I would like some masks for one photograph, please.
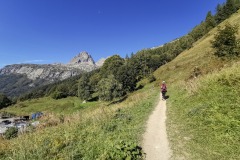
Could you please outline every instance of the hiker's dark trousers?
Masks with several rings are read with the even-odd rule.
[[[165,99],[166,99],[166,91],[162,91],[162,98]]]

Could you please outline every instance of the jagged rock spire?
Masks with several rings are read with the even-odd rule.
[[[95,63],[91,56],[91,55],[88,54],[88,52],[84,51],[80,53],[72,59],[69,63],[70,64],[83,64],[94,65]]]

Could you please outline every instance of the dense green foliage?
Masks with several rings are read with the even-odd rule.
[[[235,13],[239,8],[240,10],[240,1],[238,0],[227,0],[225,4],[221,5],[220,4],[218,5],[216,11],[217,9],[217,12],[215,16],[215,19],[218,24],[220,23],[231,16],[231,14]]]
[[[4,94],[0,94],[0,109],[4,108],[12,104],[11,100],[5,95]]]
[[[54,99],[58,99],[65,98],[68,96],[64,93],[66,92],[56,91],[55,92],[51,94],[51,97]]]
[[[90,90],[92,90],[92,86],[91,86],[89,78],[90,78],[90,74],[86,73],[85,74],[84,73],[80,79],[79,78],[78,87],[78,97],[82,99],[83,100],[87,100],[91,98],[92,97],[91,95],[92,91]]]
[[[113,75],[110,75],[106,78],[104,78],[99,81],[98,86],[98,95],[100,100],[109,101],[113,100],[115,98],[121,97],[123,94],[122,84],[117,81],[114,77]]]
[[[22,101],[30,99],[41,98],[39,97],[49,96],[54,94],[57,92],[63,92],[65,96],[63,97],[70,96],[77,96],[78,94],[78,81],[82,74],[81,75],[75,76],[62,81],[55,82],[55,83],[42,86],[38,87],[37,87],[33,90],[26,93],[18,97],[18,100]]]
[[[100,73],[101,77],[105,78],[109,76],[109,75],[113,75],[116,76],[116,74],[121,66],[124,64],[125,60],[118,55],[114,55],[112,56],[107,59],[106,60],[101,68]]]
[[[219,57],[231,57],[238,56],[240,53],[240,42],[238,39],[237,41],[238,28],[237,26],[233,26],[228,23],[227,23],[224,28],[225,29],[220,29],[222,28],[218,27],[218,32],[215,36],[214,42],[213,40],[212,42],[212,46],[215,50],[215,55]]]
[[[18,129],[15,127],[11,127],[9,128],[8,128],[4,134],[4,138],[9,139],[16,138],[18,135]]]

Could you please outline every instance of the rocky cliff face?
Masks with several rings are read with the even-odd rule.
[[[67,78],[73,76],[77,75],[84,71],[85,71],[89,72],[101,66],[97,66],[91,56],[86,52],[82,52],[76,56],[67,64],[41,64],[43,65],[35,64],[16,64],[5,66],[4,68],[0,69],[0,75],[19,74],[26,75],[29,79],[33,80],[40,79],[44,79],[49,81],[62,80]]]
[[[72,59],[69,63],[69,65],[78,65],[80,64],[83,65],[81,64],[86,65],[95,65],[95,63],[91,56],[92,55],[90,55],[85,51],[80,53]]]
[[[52,65],[48,64],[46,65],[28,64],[15,64],[13,65],[9,65],[0,70],[0,74],[3,75],[17,74],[26,75],[27,77],[28,78],[32,80],[41,79],[47,80],[49,81],[62,80],[72,76],[80,74],[83,71],[79,69],[75,69],[60,65]]]
[[[76,56],[67,64],[40,64],[42,65],[36,64],[15,64],[6,66],[0,70],[0,86],[2,86],[1,84],[9,84],[6,82],[6,77],[4,76],[16,77],[16,75],[22,75],[21,81],[20,83],[18,78],[13,78],[15,79],[10,82],[14,84],[13,86],[18,83],[18,87],[24,87],[26,91],[26,84],[29,89],[35,86],[36,86],[48,84],[59,80],[63,80],[70,77],[81,74],[83,72],[88,72],[93,70],[101,66],[102,65],[96,65],[94,61],[91,56],[86,52],[81,52]],[[7,90],[4,86],[0,88],[0,92],[4,92],[7,96],[11,89],[11,87],[10,86]],[[28,82],[30,83],[23,83],[23,81]],[[23,77],[25,77],[25,81],[24,79]]]

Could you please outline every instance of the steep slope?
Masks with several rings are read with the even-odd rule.
[[[224,60],[218,58],[213,55],[213,49],[211,48],[211,44],[210,42],[212,41],[217,30],[217,27],[213,29],[206,35],[194,44],[192,48],[183,52],[173,60],[165,65],[156,70],[154,74],[159,79],[168,81],[168,83],[176,83],[177,81],[181,81],[188,80],[194,77],[195,77],[196,72],[203,75],[209,73],[210,73],[216,70],[220,70],[223,67],[230,64],[232,62],[222,61]],[[226,20],[218,26],[223,26],[228,22],[233,25],[237,25],[240,24],[240,11],[238,11],[238,13],[233,14],[230,18]],[[240,34],[238,36],[238,38],[240,38]],[[240,33],[240,28],[239,29],[239,33]]]
[[[172,61],[158,69],[154,74],[158,79],[158,83],[163,80],[167,81],[169,99],[167,102],[167,130],[171,148],[173,151],[173,159],[239,159],[240,152],[239,143],[240,136],[239,113],[240,115],[239,96],[240,92],[239,90],[240,80],[239,67],[240,59],[238,58],[225,60],[218,58],[213,55],[213,50],[210,43],[213,39],[218,29],[214,28],[206,35],[194,44],[192,48],[183,52]],[[218,26],[224,26],[228,22],[233,25],[238,25],[240,22],[240,13],[238,12],[222,23]]]

